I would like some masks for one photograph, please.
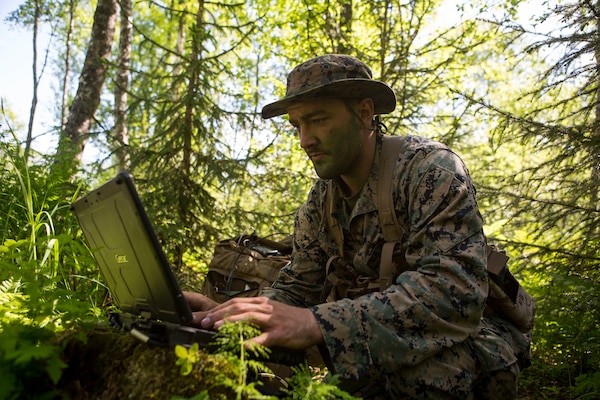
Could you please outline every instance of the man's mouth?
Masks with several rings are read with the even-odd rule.
[[[314,162],[317,162],[321,160],[326,154],[324,153],[312,153],[309,155],[310,159]]]
[[[319,151],[313,151],[307,153],[308,157],[314,162],[317,162],[323,158],[326,154],[326,153]]]

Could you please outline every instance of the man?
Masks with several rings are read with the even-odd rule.
[[[320,179],[295,217],[293,262],[282,270],[277,281],[257,298],[237,298],[218,305],[198,294],[187,293],[186,297],[194,310],[194,323],[205,328],[218,328],[226,321],[252,320],[264,332],[254,340],[262,345],[304,349],[318,345],[334,372],[343,378],[343,388],[364,398],[429,398],[434,399],[515,398],[519,367],[516,352],[526,351],[528,343],[515,328],[499,319],[482,318],[488,289],[483,221],[478,210],[472,181],[460,158],[440,143],[408,135],[395,164],[392,193],[396,215],[406,228],[401,243],[394,254],[398,269],[391,286],[359,293],[352,298],[339,298],[331,270],[369,282],[377,282],[384,241],[375,196],[383,133],[377,115],[393,112],[396,102],[392,89],[382,82],[373,80],[370,69],[358,59],[344,55],[325,55],[300,64],[288,75],[286,97],[264,107],[262,113],[264,118],[287,114]],[[342,228],[343,248],[338,245],[327,218],[328,212]]]

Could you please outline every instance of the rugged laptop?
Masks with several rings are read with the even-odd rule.
[[[144,209],[135,187],[132,176],[123,172],[90,193],[74,202],[71,207],[77,218],[85,238],[95,257],[110,292],[111,302],[122,312],[111,315],[112,321],[122,327],[141,340],[173,346],[177,344],[188,345],[194,342],[207,345],[215,332],[186,326],[192,319],[191,309],[185,300],[177,280],[159,243],[151,223]]]
[[[103,185],[75,201],[71,207],[77,218],[86,240],[94,255],[110,292],[111,301],[121,311],[110,315],[111,321],[142,341],[154,344],[172,346],[178,345],[190,346],[194,341],[205,347],[217,332],[186,326],[193,318],[189,305],[184,298],[178,282],[160,245],[152,225],[144,209],[131,175],[126,172],[122,172]],[[269,361],[291,365],[300,363],[304,358],[304,352],[282,349],[271,349]]]

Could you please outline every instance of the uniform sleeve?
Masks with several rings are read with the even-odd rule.
[[[261,295],[288,304],[300,307],[308,307],[319,303],[325,277],[325,267],[328,257],[326,251],[319,242],[319,235],[324,235],[320,229],[322,217],[320,193],[315,186],[311,191],[306,202],[296,213],[294,228],[292,262],[281,269],[278,278],[272,286],[262,290]]]
[[[483,222],[477,207],[473,185],[461,160],[452,151],[440,150],[418,156],[395,172],[395,205],[398,215],[411,226],[407,236],[405,257],[412,270],[400,274],[394,285],[382,292],[376,292],[351,300],[347,299],[313,306],[312,310],[322,330],[327,348],[337,374],[349,379],[358,379],[372,368],[385,374],[403,367],[416,365],[437,352],[464,340],[477,332],[488,290],[485,260],[485,240],[482,229]]]

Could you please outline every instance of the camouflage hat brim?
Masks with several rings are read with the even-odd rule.
[[[389,86],[382,82],[370,79],[353,78],[339,80],[316,87],[312,87],[305,91],[287,96],[280,100],[264,106],[262,110],[262,118],[267,119],[281,115],[286,114],[289,106],[295,103],[322,97],[330,97],[356,99],[371,98],[374,103],[374,114],[386,114],[392,112],[396,106],[396,97],[393,91]]]

